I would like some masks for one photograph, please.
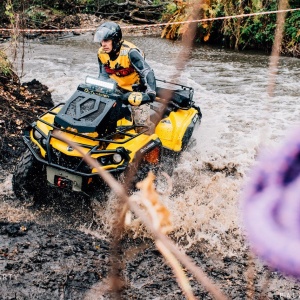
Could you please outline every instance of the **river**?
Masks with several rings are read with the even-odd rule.
[[[180,41],[175,42],[155,37],[135,37],[129,36],[125,38],[144,50],[148,62],[159,79],[168,79],[176,74],[176,82],[193,87],[195,91],[194,100],[201,108],[203,115],[202,123],[196,135],[197,145],[183,155],[174,173],[173,180],[173,195],[164,199],[165,204],[171,212],[174,226],[173,237],[187,250],[198,246],[212,257],[234,257],[242,255],[248,247],[243,238],[243,222],[240,218],[239,205],[242,190],[247,178],[247,173],[262,147],[270,147],[279,143],[289,129],[299,124],[300,116],[300,85],[299,81],[300,69],[300,60],[288,57],[280,58],[273,97],[268,97],[267,92],[269,77],[269,56],[263,53],[247,52],[237,52],[204,46],[195,46],[192,50],[190,58],[183,69],[175,69],[183,47]],[[30,81],[35,78],[50,88],[55,103],[66,100],[87,75],[97,76],[98,68],[96,56],[98,45],[94,43],[92,33],[87,33],[82,35],[68,38],[41,42],[29,41],[25,43],[25,53],[22,82]],[[101,213],[95,217],[99,223],[99,234],[103,235],[111,230],[111,220],[116,201],[113,197],[108,202],[100,204]],[[142,229],[140,222],[136,220],[127,231],[137,236],[148,237],[148,233]],[[279,292],[286,293],[287,283]]]

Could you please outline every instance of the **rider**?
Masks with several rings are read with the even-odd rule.
[[[154,101],[156,96],[156,82],[153,70],[150,67],[146,62],[142,51],[133,44],[125,40],[122,40],[122,32],[120,26],[113,22],[106,22],[98,27],[94,36],[94,41],[100,43],[100,47],[98,52],[99,72],[99,77],[106,78],[110,78],[116,81],[118,86],[118,90],[125,96],[132,109],[133,118],[135,125],[148,125],[153,131],[153,125],[150,121],[150,102]],[[145,93],[141,103],[140,98],[132,95],[127,92],[138,91]]]

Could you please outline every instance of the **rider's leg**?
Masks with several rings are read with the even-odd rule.
[[[154,133],[155,126],[154,125],[150,120],[150,105],[151,104],[147,103],[139,106],[132,106],[132,113],[135,126],[136,125],[144,125],[149,127],[149,129],[144,133],[146,134],[150,134]],[[142,128],[137,127],[137,132],[145,129],[141,127]]]

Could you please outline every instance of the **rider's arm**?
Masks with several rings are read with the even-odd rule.
[[[150,67],[146,62],[145,60],[139,51],[135,49],[131,49],[129,53],[129,58],[131,62],[131,63],[138,73],[140,77],[142,83],[146,88],[146,92],[152,100],[155,100],[156,92],[156,82],[153,70]]]
[[[99,76],[98,76],[99,78],[108,79],[110,78],[105,69],[104,66],[100,60],[98,56],[99,71]]]

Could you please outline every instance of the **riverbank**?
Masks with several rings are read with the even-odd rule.
[[[20,137],[25,125],[34,121],[37,115],[41,114],[54,105],[48,88],[35,79],[30,82],[21,83],[17,75],[8,67],[7,74],[3,74],[3,68],[0,72],[0,144],[0,163],[3,169],[7,168],[11,170],[20,154],[24,151],[25,147]]]
[[[92,32],[105,20],[111,20],[120,24],[127,34],[146,35],[161,35],[165,38],[175,40],[180,39],[188,27],[185,22],[193,18],[202,19],[217,19],[213,21],[203,21],[198,23],[194,43],[205,45],[211,45],[221,48],[239,51],[250,50],[271,53],[274,42],[277,18],[281,15],[275,13],[280,10],[277,0],[272,0],[267,2],[259,1],[224,3],[212,0],[202,5],[197,16],[192,16],[193,4],[180,1],[169,2],[161,1],[157,3],[146,3],[142,1],[127,1],[123,3],[100,4],[93,1],[88,2],[80,1],[73,3],[62,3],[55,5],[45,0],[42,4],[28,2],[26,7],[21,7],[19,1],[14,0],[15,7],[11,6],[0,9],[0,29],[14,28],[13,35],[21,34],[27,38],[43,37],[49,35],[45,30],[61,30],[60,34],[66,32],[76,34],[88,30]],[[300,42],[298,30],[300,18],[300,9],[295,2],[290,2],[290,6],[286,8],[287,12],[285,16],[284,30],[280,49],[281,55],[300,58]],[[0,31],[0,42],[6,41],[12,34],[8,31]],[[28,29],[32,32],[20,33],[19,29]],[[169,21],[171,25],[166,25]]]

